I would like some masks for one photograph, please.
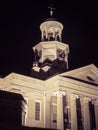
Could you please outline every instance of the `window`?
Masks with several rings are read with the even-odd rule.
[[[51,123],[57,123],[57,96],[52,96],[51,99]]]
[[[57,107],[54,103],[52,107],[53,113],[53,123],[57,123]]]
[[[40,112],[41,112],[40,108],[41,104],[40,101],[36,101],[35,104],[35,120],[40,120],[40,114],[41,116]]]

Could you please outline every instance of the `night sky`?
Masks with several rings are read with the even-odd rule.
[[[11,1],[7,0],[9,1],[4,1],[0,2],[0,75],[3,77],[12,72],[13,72],[26,75],[30,75],[30,72],[32,65],[34,57],[32,49],[33,46],[40,42],[40,35],[41,33],[39,27],[42,22],[46,19],[49,18],[49,11],[48,7],[52,3],[54,8],[57,8],[54,12],[54,17],[64,25],[63,34],[62,33],[63,42],[68,44],[70,48],[69,61],[69,70],[75,69],[83,66],[88,65],[93,63],[97,68],[98,66],[98,23],[97,18],[98,16],[96,4],[94,1],[90,1],[82,0],[84,1],[64,0],[26,0],[14,1],[16,0]]]

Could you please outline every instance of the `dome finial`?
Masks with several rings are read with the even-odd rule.
[[[57,9],[55,7],[54,9],[51,3],[51,6],[47,7],[50,9],[50,16],[53,16],[53,10]]]

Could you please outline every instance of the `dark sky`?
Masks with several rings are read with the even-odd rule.
[[[50,6],[51,2],[52,1],[53,7],[57,8],[54,12],[54,17],[64,25],[63,33],[62,38],[63,36],[63,42],[68,43],[70,48],[69,61],[69,70],[84,66],[90,64],[95,64],[97,68],[98,66],[98,23],[97,19],[98,15],[97,12],[96,3],[93,2],[95,1],[88,1],[84,0],[84,1],[65,0],[21,0],[17,1],[13,0],[14,1],[4,1],[0,2],[0,76],[4,76],[12,72],[28,75],[30,74],[30,70],[32,66],[33,60],[34,55],[33,57],[32,47],[37,44],[40,40],[40,31],[39,27],[42,22],[49,17],[49,11],[48,6]]]

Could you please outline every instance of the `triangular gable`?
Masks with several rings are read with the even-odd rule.
[[[38,90],[42,91],[46,88],[44,87],[45,85],[44,81],[39,79],[33,78],[28,76],[15,73],[12,73],[8,75],[2,79],[5,83],[5,90],[13,91],[12,89],[14,88],[15,91],[15,88],[18,92],[18,90],[24,92],[24,90],[26,94],[26,91],[30,90],[34,91],[32,90]]]
[[[90,65],[85,66],[77,69],[66,72],[62,74],[61,75],[61,76],[72,79],[76,80],[81,82],[88,83],[98,86],[98,69],[94,64],[90,64]]]

